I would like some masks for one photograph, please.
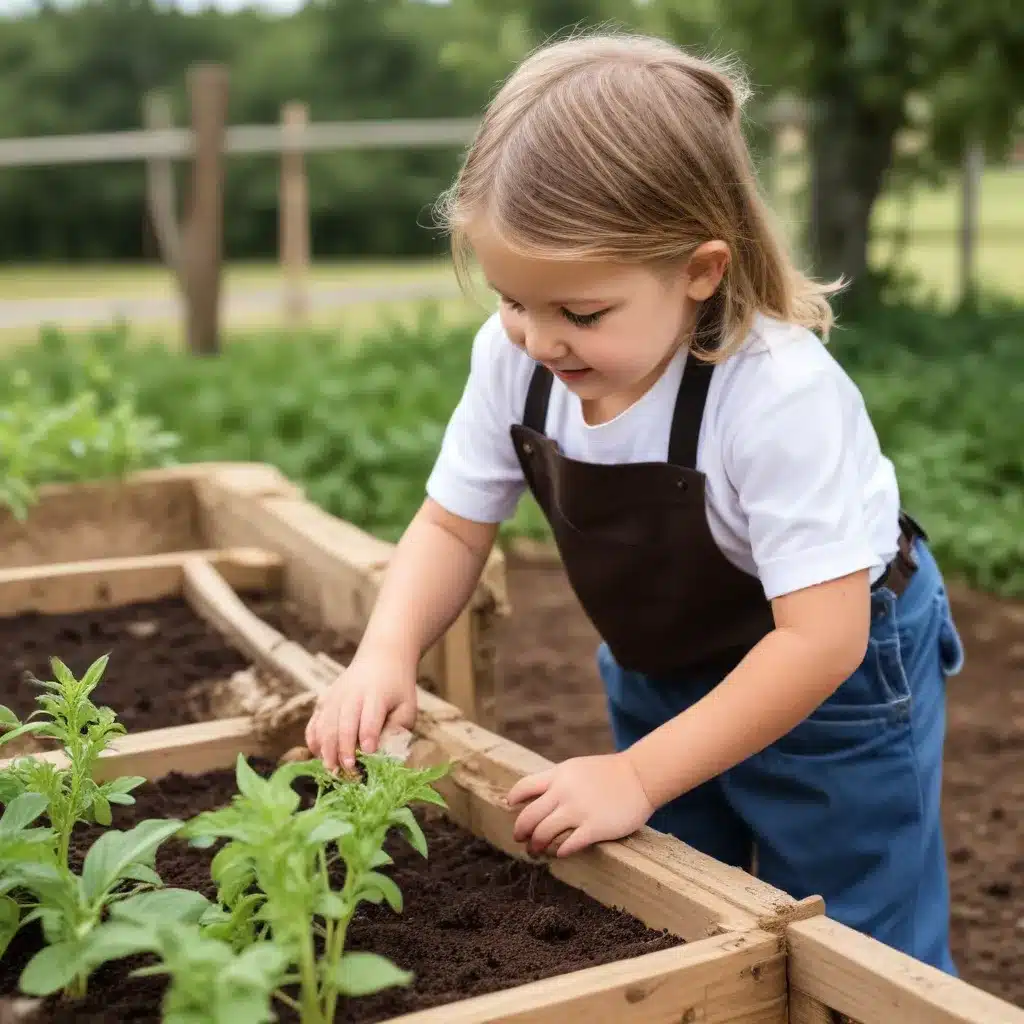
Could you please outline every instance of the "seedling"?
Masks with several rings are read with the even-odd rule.
[[[198,815],[181,832],[199,848],[224,843],[212,861],[211,874],[218,887],[217,902],[209,904],[195,893],[180,897],[167,892],[142,894],[112,907],[111,921],[96,932],[91,962],[143,952],[155,953],[161,963],[136,973],[169,975],[163,1010],[165,1024],[226,1024],[239,1019],[273,1022],[272,999],[296,1010],[302,1024],[333,1024],[339,996],[357,997],[411,982],[413,976],[374,952],[346,952],[347,929],[360,902],[386,903],[396,912],[403,910],[402,894],[392,879],[378,870],[393,862],[382,848],[388,832],[397,827],[420,854],[427,856],[426,840],[408,805],[417,801],[444,806],[444,799],[430,787],[448,768],[409,769],[386,754],[361,755],[366,781],[341,778],[326,771],[319,761],[289,762],[264,779],[240,755],[236,763],[237,795],[228,807]],[[302,777],[316,782],[316,796],[306,808],[293,784]],[[179,911],[170,917],[162,911],[167,898]],[[344,868],[339,888],[335,888],[338,867]]]
[[[33,757],[18,758],[0,774],[0,799],[6,806],[0,829],[0,953],[23,924],[39,920],[47,944],[27,965],[19,982],[24,993],[43,996],[62,989],[72,997],[82,997],[87,989],[89,941],[108,907],[118,901],[162,884],[153,867],[158,846],[182,827],[179,821],[146,820],[126,832],[112,830],[101,835],[85,857],[81,877],[71,871],[68,861],[72,832],[77,823],[111,825],[111,804],[134,804],[131,791],[146,781],[140,777],[126,777],[99,784],[93,778],[95,763],[114,737],[125,733],[111,709],[95,705],[90,698],[107,667],[106,655],[94,662],[79,681],[60,659],[51,659],[55,680],[40,682],[48,692],[36,698],[40,706],[23,725],[8,708],[0,708],[0,725],[10,728],[0,743],[28,733],[59,741],[68,759],[65,767]],[[49,828],[28,828],[44,812],[49,820]]]

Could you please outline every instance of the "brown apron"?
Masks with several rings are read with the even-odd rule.
[[[736,664],[775,626],[772,610],[758,579],[733,565],[721,552],[708,526],[705,500],[706,476],[696,468],[699,433],[714,366],[688,355],[672,419],[667,461],[608,465],[578,461],[561,454],[558,444],[544,434],[553,375],[538,364],[529,386],[522,424],[511,425],[512,440],[529,488],[549,522],[569,580],[586,614],[620,666],[652,676],[714,668],[724,672]],[[888,571],[886,585],[902,587],[914,566],[907,573]],[[901,560],[910,549],[901,541]],[[898,558],[893,565],[904,569]]]

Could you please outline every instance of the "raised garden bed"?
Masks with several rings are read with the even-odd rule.
[[[190,556],[206,557],[263,618],[291,638],[309,641],[342,660],[345,647],[361,634],[393,547],[327,514],[304,498],[300,489],[269,465],[210,463],[137,473],[123,481],[43,487],[25,523],[0,510],[0,617],[35,611],[74,613],[184,596],[183,565]],[[489,725],[493,715],[494,675],[494,623],[505,611],[503,559],[495,552],[468,609],[423,660],[420,679],[425,688],[452,701],[473,719]],[[260,562],[248,571],[261,577],[257,586],[246,585],[245,570],[227,563],[248,556]]]
[[[369,906],[352,923],[348,949],[386,955],[401,969],[415,972],[412,984],[344,1002],[335,1020],[354,1022],[410,1021],[452,1024],[505,1020],[541,1022],[594,1016],[611,1021],[713,1021],[722,1024],[782,1024],[786,1019],[784,953],[781,940],[727,896],[703,889],[687,876],[693,866],[681,844],[650,836],[652,856],[611,843],[572,858],[545,864],[529,862],[511,836],[512,817],[500,799],[508,783],[539,764],[534,755],[465,720],[456,709],[424,691],[409,765],[449,764],[449,772],[434,784],[448,803],[443,813],[429,806],[419,813],[431,855],[425,860],[395,839],[387,844],[396,864],[382,869],[400,885],[406,904],[399,916],[387,907]],[[266,773],[297,738],[300,720],[281,714],[268,728],[255,728],[251,719],[241,718],[126,736],[100,759],[93,775],[100,781],[132,774],[146,778],[133,808],[117,808],[114,826],[124,828],[142,817],[186,817],[224,804],[237,791],[232,766],[240,752]],[[129,1020],[158,1022],[162,983],[127,979],[128,971],[145,960],[108,963],[93,975],[86,1002],[63,1006],[53,998],[43,1006],[39,1022]],[[212,892],[209,876],[210,855],[169,838],[154,863],[164,883]],[[22,967],[41,946],[40,935],[28,926],[0,962],[0,995],[13,998]],[[75,869],[102,829],[80,829],[70,862]],[[820,913],[813,900],[792,915]],[[734,899],[749,902],[749,894],[735,888]],[[41,758],[64,764],[62,756],[48,753]],[[294,1021],[285,1008],[280,1020]]]
[[[798,901],[650,829],[565,859],[534,863],[512,839],[513,816],[502,802],[510,784],[550,762],[483,727],[494,711],[494,620],[505,611],[503,565],[496,556],[468,612],[424,660],[412,764],[450,766],[434,785],[448,803],[442,818],[430,809],[420,815],[432,855],[425,862],[392,839],[396,863],[384,869],[400,886],[406,902],[403,913],[364,904],[353,921],[350,949],[381,953],[416,975],[413,984],[350,1000],[336,1020],[443,1024],[607,1022],[705,1022],[721,1024],[1024,1024],[1024,1012],[857,935],[827,918],[820,900]],[[313,507],[278,473],[265,466],[208,466],[140,476],[123,485],[49,490],[26,525],[1,520],[0,606],[11,617],[28,613],[130,615],[175,607],[242,659],[247,675],[281,687],[268,701],[211,706],[207,721],[121,737],[96,765],[97,780],[136,774],[148,780],[136,790],[139,807],[113,807],[114,827],[126,827],[137,814],[189,816],[228,795],[238,754],[269,770],[299,741],[315,694],[342,669],[347,644],[362,631],[391,548]],[[159,1020],[159,981],[127,981],[124,963],[99,968],[87,1003],[44,1009],[43,1024]],[[194,870],[210,856],[169,838],[155,860],[165,883],[197,886]],[[30,924],[0,960],[0,996],[11,997],[34,940]],[[25,1006],[0,1000],[1,1024],[24,1019]],[[98,833],[81,832],[72,867]],[[110,644],[112,681],[121,644]]]

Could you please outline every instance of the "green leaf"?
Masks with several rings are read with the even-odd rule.
[[[6,706],[0,705],[0,726],[16,727],[20,724],[20,720],[17,715]]]
[[[110,804],[106,798],[99,791],[93,796],[92,807],[92,812],[96,823],[103,826],[110,826],[112,823],[112,814]]]
[[[368,872],[361,882],[358,891],[360,898],[367,898],[368,894],[378,895],[387,901],[392,910],[397,913],[401,913],[403,908],[403,897],[400,889],[392,879],[378,872]],[[376,903],[380,900],[371,900]]]
[[[48,723],[42,722],[33,722],[18,727],[9,732],[0,735],[0,746],[7,744],[24,735],[31,734],[48,733],[52,733],[52,728]]]
[[[22,992],[31,996],[48,996],[65,988],[82,971],[84,946],[77,942],[66,942],[45,946],[31,959],[22,972],[19,983]]]
[[[263,778],[251,768],[244,755],[239,753],[236,764],[236,783],[240,794],[249,799],[256,801],[261,800],[269,787],[269,782]]]
[[[330,891],[321,895],[315,907],[315,913],[332,920],[339,920],[345,917],[349,909],[347,903],[338,893]]]
[[[86,694],[91,693],[97,686],[105,671],[109,661],[109,655],[103,655],[92,663],[83,677],[80,684]]]
[[[341,962],[332,970],[331,980],[343,995],[351,997],[359,997],[373,994],[388,988],[410,985],[414,977],[412,973],[402,970],[385,957],[369,952],[351,952],[343,955]]]
[[[392,857],[382,849],[377,851],[370,861],[369,866],[372,869],[391,865],[395,862]]]
[[[426,839],[422,830],[409,807],[402,807],[393,812],[391,819],[394,824],[400,827],[405,834],[411,846],[423,857],[427,857],[428,851]]]
[[[0,818],[0,833],[11,833],[22,830],[34,821],[47,808],[48,800],[45,795],[32,792],[28,792],[15,797],[5,808],[3,814]]]
[[[183,923],[197,923],[213,905],[207,898],[200,893],[190,890],[170,887],[138,894],[111,905],[110,914],[112,919],[136,922],[151,921],[155,922],[172,921]]]
[[[337,839],[353,831],[352,823],[340,818],[333,818],[322,822],[311,831],[308,837],[310,845],[318,846]]]
[[[100,898],[120,880],[129,867],[138,864],[150,865],[160,844],[178,831],[182,825],[181,821],[151,819],[142,822],[126,832],[115,830],[108,831],[99,837],[90,849],[85,859],[81,879],[83,897],[89,904]]]
[[[135,864],[130,866],[121,874],[124,881],[135,881],[156,887],[162,886],[162,881],[158,873],[152,868],[144,864]]]
[[[81,970],[91,972],[104,963],[143,953],[158,952],[160,948],[160,942],[155,930],[156,922],[137,923],[113,920],[102,924],[91,931],[86,947],[82,955]]]
[[[18,903],[9,897],[4,896],[0,898],[0,959],[21,925],[21,909]]]

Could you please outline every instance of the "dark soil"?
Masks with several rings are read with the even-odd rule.
[[[249,665],[249,659],[234,649],[182,599],[167,599],[118,608],[61,615],[30,614],[0,620],[0,700],[22,717],[36,709],[35,699],[42,691],[28,679],[51,680],[50,657],[57,656],[79,677],[100,656],[110,655],[108,666],[93,696],[95,703],[111,707],[129,732],[186,724],[212,717],[203,699],[205,690]],[[249,598],[249,607],[269,623],[315,652],[324,651],[346,664],[354,648],[351,639],[309,627],[278,597]]]
[[[965,981],[1024,1007],[1024,792],[1024,607],[953,587],[953,608],[968,653],[964,671],[949,683],[946,753],[945,816],[953,898],[952,920],[954,957]],[[595,658],[597,636],[582,613],[559,567],[513,559],[509,562],[508,581],[513,614],[503,627],[501,672],[503,676],[498,712],[501,732],[553,760],[613,749]]]
[[[364,904],[351,925],[349,947],[383,954],[417,976],[413,986],[353,1001],[338,1014],[338,1024],[364,1024],[595,965],[637,956],[680,944],[678,939],[653,930],[554,879],[544,867],[515,861],[430,811],[418,815],[427,837],[429,857],[426,861],[395,835],[387,843],[396,865],[385,869],[400,887],[406,902],[401,916],[386,908]],[[88,1000],[74,1006],[55,1007],[39,1024],[110,1024],[158,1022],[162,979],[129,979],[129,972],[146,961],[138,960],[109,964],[92,976]],[[124,828],[146,817],[184,817],[224,804],[235,791],[234,772],[221,771],[190,779],[175,775],[137,790],[138,806],[115,808],[115,826]],[[194,888],[213,898],[207,867],[214,851],[196,851],[172,839],[159,850],[156,868],[167,885]],[[0,996],[14,994],[21,970],[40,945],[39,933],[29,927],[17,936],[0,964]],[[83,828],[72,850],[76,868],[99,831]],[[281,1007],[281,1024],[294,1024],[297,1016]]]

